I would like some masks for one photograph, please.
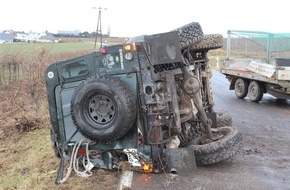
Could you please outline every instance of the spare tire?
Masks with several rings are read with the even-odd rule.
[[[198,42],[203,39],[203,32],[201,27],[199,23],[197,22],[193,22],[191,23],[176,29],[174,30],[177,31],[179,37],[180,45],[182,49],[191,45],[197,42]]]
[[[123,82],[116,78],[110,77],[102,77],[100,78],[90,78],[83,82],[76,88],[71,101],[71,114],[75,125],[82,134],[90,139],[100,141],[116,140],[123,136],[132,126],[136,117],[136,97],[127,87]]]

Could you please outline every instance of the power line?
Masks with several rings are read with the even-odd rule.
[[[103,10],[107,10],[107,8],[98,7],[100,8],[93,7],[93,9],[99,9],[98,19],[97,24],[96,33],[95,40],[94,49],[96,49],[97,40],[98,36],[98,32],[100,36],[100,47],[102,47],[102,31],[101,16],[101,11]]]

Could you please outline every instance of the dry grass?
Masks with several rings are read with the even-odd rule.
[[[26,133],[12,135],[10,138],[5,140],[5,143],[1,143],[0,148],[0,189],[19,189],[28,190],[51,189],[117,189],[117,173],[115,172],[105,171],[100,169],[94,171],[94,175],[89,178],[81,178],[73,174],[66,183],[59,185],[54,184],[56,173],[58,168],[59,160],[54,157],[50,147],[49,130],[48,128],[41,128],[43,129],[36,130]]]

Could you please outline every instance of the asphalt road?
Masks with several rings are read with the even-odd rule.
[[[212,83],[215,105],[215,111],[230,113],[233,119],[233,125],[237,127],[242,134],[244,144],[237,155],[229,159],[218,164],[203,167],[199,166],[191,173],[183,174],[173,177],[168,174],[146,174],[134,173],[132,185],[132,189],[140,190],[147,189],[162,190],[167,189],[178,190],[193,189],[200,190],[215,189],[219,190],[222,189],[226,190],[229,189],[242,190],[246,189],[263,190],[271,190],[275,189],[290,190],[290,101],[280,101],[269,95],[265,95],[263,99],[258,103],[251,102],[248,98],[242,99],[237,99],[233,91],[228,90],[229,83],[225,76],[214,70],[212,79]]]

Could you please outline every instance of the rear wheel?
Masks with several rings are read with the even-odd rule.
[[[188,48],[191,50],[208,50],[217,49],[223,47],[223,36],[220,34],[206,34],[201,41],[198,42],[193,44]]]
[[[256,81],[252,81],[249,85],[248,90],[248,95],[249,99],[253,102],[258,102],[262,99],[263,95],[263,91],[262,87],[260,83]]]
[[[207,141],[204,138],[199,144],[193,145],[189,145],[194,149],[196,160],[198,165],[208,165],[217,163],[227,159],[235,155],[241,147],[242,145],[242,136],[240,132],[239,133],[236,127],[221,127],[216,130],[216,132],[213,131],[214,135],[220,137],[218,140],[208,143],[202,143]]]
[[[247,80],[240,78],[238,78],[235,82],[235,93],[237,97],[242,99],[243,98],[247,96],[248,91],[248,87],[249,85]]]

